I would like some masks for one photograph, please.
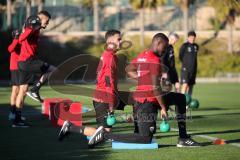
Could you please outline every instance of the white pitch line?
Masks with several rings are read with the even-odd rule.
[[[228,143],[233,146],[240,147],[240,144],[238,143]]]
[[[210,140],[214,141],[215,140],[220,138],[218,138],[206,135],[193,135],[195,136]],[[240,147],[240,143],[226,143],[233,146]],[[171,128],[172,131],[179,131],[179,130],[175,128]],[[192,132],[187,132],[190,134],[195,134]],[[227,142],[229,140],[226,140],[222,139]]]

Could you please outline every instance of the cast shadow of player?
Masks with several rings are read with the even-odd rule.
[[[9,109],[9,104],[2,103],[4,104],[0,104],[0,130],[1,134],[0,138],[1,144],[1,152],[1,159],[23,159],[27,160],[34,159],[76,159],[77,157],[81,157],[81,159],[97,159],[101,160],[111,152],[105,147],[109,144],[102,146],[107,150],[89,150],[86,137],[78,134],[72,134],[70,138],[66,138],[66,140],[60,143],[58,140],[58,134],[61,127],[53,127],[48,119],[42,115],[40,105],[24,104],[23,115],[27,118],[27,122],[31,124],[31,128],[12,128],[11,123],[8,119]],[[27,154],[22,154],[24,152]]]

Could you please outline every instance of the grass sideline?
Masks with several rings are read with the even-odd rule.
[[[160,146],[159,150],[112,150],[110,144],[106,143],[91,150],[87,149],[86,140],[83,136],[72,134],[70,138],[60,143],[57,139],[59,128],[52,127],[48,120],[47,120],[40,115],[41,105],[27,98],[24,113],[37,113],[26,115],[33,127],[27,129],[15,128],[11,128],[7,118],[9,111],[8,107],[10,92],[10,87],[0,87],[0,159],[5,160],[17,160],[21,159],[25,160],[40,159],[99,159],[97,160],[106,159],[144,159],[185,160],[216,160],[221,159],[234,160],[240,157],[239,147],[233,146],[228,144],[220,146],[213,145],[210,140],[198,137],[197,135],[206,135],[225,139],[230,143],[240,143],[240,139],[239,135],[240,131],[239,123],[240,119],[240,102],[239,98],[240,88],[240,84],[232,84],[221,83],[217,84],[200,84],[196,85],[193,97],[200,101],[200,109],[192,112],[192,119],[188,121],[188,131],[192,132],[194,138],[206,146],[199,148],[179,148],[175,147],[177,140],[177,132],[173,131],[168,133],[161,133],[157,132],[155,136]],[[91,98],[71,95],[65,95],[54,91],[49,87],[44,87],[41,92],[43,97],[69,97],[74,100],[80,100],[85,106],[92,107],[92,102]],[[118,132],[122,133],[126,132],[131,133],[133,129],[132,124],[126,123],[118,123],[114,128],[114,132]],[[170,121],[171,127],[177,128],[176,121]],[[95,127],[95,121],[87,124]],[[125,112],[130,113],[131,109],[129,106]]]

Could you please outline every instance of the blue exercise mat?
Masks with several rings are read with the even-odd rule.
[[[154,138],[152,141],[152,143],[148,144],[144,144],[130,143],[126,143],[114,141],[112,143],[112,149],[158,149],[158,144]]]
[[[82,113],[85,113],[90,111],[90,109],[88,107],[84,106],[82,108]]]

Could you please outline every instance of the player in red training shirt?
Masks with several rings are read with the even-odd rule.
[[[19,90],[19,78],[18,65],[18,60],[20,52],[21,46],[18,41],[18,40],[20,33],[18,30],[14,30],[12,33],[13,40],[11,44],[8,46],[8,50],[11,55],[10,56],[10,63],[11,81],[12,89],[10,101],[10,110],[9,117],[8,115],[9,120],[14,120],[16,115],[15,116],[16,110],[16,100]],[[25,120],[25,117],[21,117],[22,120]]]
[[[65,136],[72,132],[83,134],[89,136],[93,136],[94,133],[102,128],[108,132],[109,132],[112,126],[107,125],[106,120],[108,113],[113,114],[114,109],[118,109],[124,107],[120,105],[126,105],[119,99],[117,85],[117,58],[116,53],[120,47],[121,41],[121,35],[120,31],[116,30],[108,30],[105,35],[106,44],[106,48],[101,57],[97,70],[97,81],[93,99],[93,104],[95,109],[96,115],[96,120],[99,127],[97,131],[95,128],[85,126],[81,127],[74,126],[71,122],[65,121],[63,126],[59,134],[59,140],[64,140]]]
[[[117,83],[118,80],[117,75],[117,58],[116,54],[117,50],[120,46],[121,40],[121,36],[120,31],[116,30],[110,30],[105,33],[105,38],[107,45],[107,46],[100,59],[100,60],[97,71],[97,81],[96,88],[94,96],[93,105],[95,109],[96,113],[96,119],[97,123],[99,126],[103,126],[107,131],[110,131],[111,127],[112,126],[107,125],[106,122],[106,118],[108,114],[113,114],[114,109],[118,104],[119,100],[117,94],[118,94]]]
[[[19,43],[21,43],[21,52],[19,58],[18,64],[19,70],[19,78],[20,88],[19,93],[17,97],[16,104],[17,109],[16,110],[16,116],[14,121],[14,125],[18,127],[28,127],[28,125],[22,121],[21,122],[20,116],[21,118],[21,112],[24,102],[25,96],[26,94],[35,100],[42,102],[42,100],[39,94],[39,91],[41,87],[48,78],[51,72],[52,72],[56,69],[54,66],[50,65],[47,63],[42,61],[37,58],[37,50],[39,35],[41,29],[45,29],[47,26],[51,17],[51,15],[46,11],[40,11],[37,16],[31,16],[26,20],[25,24],[24,31],[19,37]],[[31,80],[34,75],[41,75],[41,77],[29,92],[26,91],[28,91],[28,87]]]

